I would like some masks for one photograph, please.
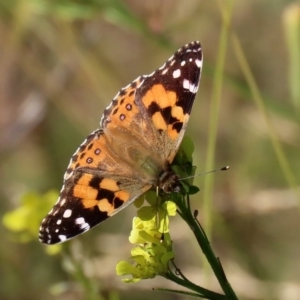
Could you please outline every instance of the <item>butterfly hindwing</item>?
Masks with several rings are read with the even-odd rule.
[[[42,223],[39,237],[41,242],[52,244],[62,242],[88,230],[111,216],[128,205],[140,195],[151,187],[140,181],[139,178],[130,173],[123,172],[127,168],[126,164],[118,163],[116,158],[110,153],[104,134],[102,130],[97,130],[91,134],[79,148],[77,152],[73,155],[64,177],[64,184],[57,202]]]

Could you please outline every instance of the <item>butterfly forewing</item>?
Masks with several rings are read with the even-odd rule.
[[[191,110],[198,88],[202,66],[202,54],[199,42],[193,42],[181,48],[160,68],[151,75],[146,77],[136,94],[136,102],[140,104],[141,111],[148,115],[148,119],[151,120],[150,125],[152,130],[155,134],[154,153],[161,153],[162,159],[171,163],[177,151],[185,131]]]

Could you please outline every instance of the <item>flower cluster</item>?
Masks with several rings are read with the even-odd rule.
[[[123,281],[128,283],[131,282],[136,282],[142,279],[152,278],[158,275],[162,275],[167,272],[170,259],[174,258],[174,254],[172,250],[172,243],[169,232],[169,216],[175,216],[176,212],[176,205],[170,201],[158,204],[157,197],[154,191],[150,191],[142,198],[138,199],[136,205],[140,207],[144,201],[144,197],[146,198],[149,205],[141,207],[137,213],[138,216],[133,219],[133,225],[129,240],[132,244],[136,245],[131,251],[130,262],[122,261],[117,264],[116,269],[118,275],[131,275],[131,278],[124,278]]]

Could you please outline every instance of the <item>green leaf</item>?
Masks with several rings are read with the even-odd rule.
[[[141,208],[137,211],[137,213],[138,217],[142,220],[144,221],[148,221],[154,218],[157,212],[155,210],[152,206],[145,206]]]
[[[146,201],[152,206],[157,206],[158,202],[158,197],[156,193],[156,191],[150,190],[146,192],[145,197]]]
[[[194,185],[190,186],[189,185],[189,189],[188,193],[189,195],[193,195],[199,192],[201,190],[196,186],[192,186]]]
[[[143,207],[142,206],[144,203],[145,199],[145,195],[143,194],[134,201],[134,206],[137,208]]]
[[[194,144],[192,140],[189,136],[185,135],[183,138],[180,148],[181,148],[185,155],[187,160],[188,161],[192,162],[192,155],[194,151]]]

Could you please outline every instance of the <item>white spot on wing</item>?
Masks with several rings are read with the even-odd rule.
[[[111,102],[106,108],[106,110],[111,108],[111,107],[113,103],[113,101],[111,101]],[[115,96],[113,99],[114,100],[116,100],[117,96],[118,97],[120,93],[120,90]]]
[[[163,70],[165,67],[166,63],[164,63],[159,69],[159,70]]]
[[[85,223],[85,219],[82,217],[78,217],[80,218],[75,219],[75,223],[79,225]]]
[[[58,225],[60,225],[62,222],[61,218],[60,220],[59,218],[56,223]]]
[[[192,84],[189,80],[185,79],[183,81],[183,88],[188,90],[192,93],[196,93],[198,88],[199,87],[193,84]]]
[[[197,91],[197,86],[193,85],[195,84],[190,84],[190,89],[189,89],[191,93],[196,93]]]
[[[79,227],[79,228],[84,230],[85,231],[89,230],[90,229],[90,225],[87,223],[86,223],[84,218],[82,217],[78,217],[80,218],[75,219],[75,223],[80,226]]]
[[[71,168],[73,161],[72,157],[68,166],[67,165],[67,170],[64,175],[64,180],[68,179],[73,173],[73,170],[70,171],[72,172],[67,171]],[[63,189],[62,187],[61,192]]]
[[[58,235],[58,238],[62,241],[60,242],[64,242],[66,239],[67,241],[67,239],[66,235]]]
[[[63,215],[64,218],[69,218],[72,214],[72,210],[71,209],[67,209],[67,211],[66,209]]]
[[[173,78],[177,78],[180,77],[181,73],[181,71],[182,70],[178,69],[174,71],[173,72]]]
[[[184,66],[186,63],[186,61],[182,61],[181,64],[181,66]]]
[[[130,83],[123,88],[122,87],[122,91],[126,90],[131,86],[133,82]]]
[[[168,60],[169,61],[173,60],[174,56],[173,54]]]
[[[190,84],[189,80],[185,79],[183,81],[183,88],[185,89],[189,89],[190,88]]]
[[[154,75],[155,73],[155,71],[154,71],[150,74],[146,76],[149,77],[150,77]]]
[[[198,68],[201,68],[202,66],[202,60],[196,59],[195,62]]]
[[[196,93],[197,86],[194,84],[190,83],[189,91],[192,93]]]
[[[63,198],[60,203],[61,208],[65,203],[66,201],[66,198]]]
[[[197,93],[199,86],[200,85],[196,85],[194,88],[194,89],[193,93]]]
[[[87,223],[82,223],[84,224],[80,225],[80,228],[84,230],[85,231],[89,230],[90,229],[90,225]]]

